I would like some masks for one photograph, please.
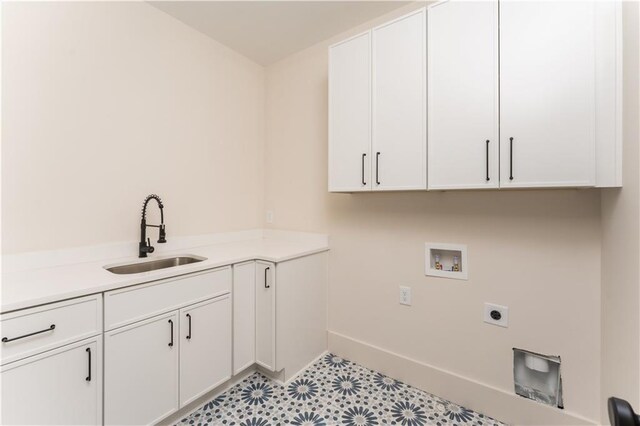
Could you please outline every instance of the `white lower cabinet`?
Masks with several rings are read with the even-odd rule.
[[[118,300],[117,309],[128,307],[127,294],[132,297],[131,303],[138,300],[140,291],[151,288],[155,294],[163,294],[164,305],[154,301],[153,310],[164,309],[170,311],[105,332],[105,377],[104,420],[107,425],[146,424],[156,423],[230,378],[232,367],[231,267],[224,267],[219,269],[177,278],[183,287],[175,285],[176,279],[170,279],[145,287],[133,288],[128,292],[116,289]],[[188,300],[184,296],[190,283],[196,283],[198,299]],[[107,304],[105,308],[105,318],[114,318],[116,306]],[[127,308],[132,319],[138,319],[138,314],[134,310]],[[106,298],[110,299],[112,294],[106,293]]]
[[[246,263],[238,264],[233,266],[233,373],[236,374],[251,366],[255,363],[255,331],[256,323],[255,308],[256,276],[256,265],[254,260]]]
[[[146,424],[155,423],[175,411],[179,408],[178,393],[178,363],[179,359],[178,338],[178,312],[172,312],[105,333],[105,424],[113,425]]]
[[[260,260],[244,264],[234,265],[234,309],[233,313],[234,323],[233,337],[234,343],[234,374],[255,363],[264,369],[277,374],[281,380],[288,381],[327,349],[327,253],[317,253],[286,261],[275,263]]]
[[[294,377],[327,349],[327,300],[328,258],[327,253],[318,253],[286,261],[276,264],[277,288],[275,304],[276,308],[275,327],[275,347],[276,367],[278,371],[283,370],[282,380],[286,382]]]
[[[256,363],[261,366],[271,371],[276,371],[275,322],[275,317],[276,309],[275,305],[276,283],[275,264],[268,262],[256,261],[256,299],[255,304],[256,326]]]
[[[180,406],[187,404],[231,378],[232,374],[231,333],[231,302],[230,295],[226,295],[185,308],[180,311]]]
[[[102,335],[88,339],[5,365],[0,369],[2,418],[1,423],[7,425],[23,424],[98,425],[102,423]]]
[[[0,358],[1,424],[128,425],[155,424],[228,381],[234,375],[256,364],[288,380],[326,350],[326,303],[327,253],[317,253],[276,264],[259,260],[110,291],[105,293],[0,315],[3,324],[2,347],[5,358]],[[104,296],[104,332],[101,317]]]

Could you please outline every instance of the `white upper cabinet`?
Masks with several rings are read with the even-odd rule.
[[[498,95],[498,1],[472,2],[449,1],[437,4],[428,9],[428,37],[428,185],[429,189],[488,188],[497,188],[499,184]]]
[[[372,60],[373,64],[372,85],[372,178],[374,189],[381,190],[403,190],[426,189],[426,11],[424,8],[373,29],[372,34]]]
[[[329,87],[329,189],[336,192],[399,190],[421,190],[570,187],[621,187],[621,99],[621,5],[619,1],[486,1],[442,1],[384,24],[330,48]]]
[[[595,77],[595,1],[566,1],[532,2],[502,2],[500,8],[500,79],[501,187],[574,187],[595,185],[596,120],[595,107],[596,82]]]
[[[424,8],[329,47],[329,190],[333,192],[343,192],[426,189],[426,12]]]
[[[596,5],[596,96],[596,187],[618,187],[622,186],[622,57],[622,37],[621,32],[622,6],[620,1],[598,1]]]
[[[371,190],[371,71],[371,33],[367,32],[333,46],[329,50],[329,135],[329,191],[356,191]]]

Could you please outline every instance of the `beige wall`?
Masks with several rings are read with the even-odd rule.
[[[327,194],[327,44],[359,31],[365,26],[306,50],[267,68],[266,209],[274,211],[274,228],[328,232],[331,238],[329,306],[330,332],[337,333],[505,391],[513,393],[512,346],[562,356],[566,411],[594,420],[600,419],[600,195],[598,190],[575,190],[352,194]],[[468,244],[470,281],[457,281],[423,276],[425,241]],[[483,302],[492,302],[510,306],[510,324],[507,330],[482,323]],[[398,304],[398,285],[412,286],[414,304],[409,308]],[[536,419],[519,417],[504,420],[536,423]]]
[[[639,169],[640,161],[640,87],[639,83],[640,73],[640,8],[638,2],[626,2],[623,7],[624,43],[623,137],[624,143],[623,168],[623,188],[619,190],[606,190],[602,195],[602,404],[610,395],[625,398],[635,406],[636,411],[640,410],[640,177]],[[603,420],[607,414],[603,410]]]
[[[256,227],[262,224],[262,179],[264,123],[264,69],[144,2],[29,3],[3,2],[3,106],[2,153],[3,253],[11,253],[134,240],[138,237],[140,205],[147,194],[157,192],[164,199],[168,237]]]
[[[3,3],[2,241],[4,254],[136,239],[141,201],[149,192],[159,192],[165,201],[169,237],[262,226],[264,210],[274,211],[274,228],[326,232],[331,235],[329,313],[330,331],[512,394],[511,348],[515,346],[562,356],[566,411],[594,420],[607,416],[601,408],[605,397],[615,393],[640,405],[640,326],[638,312],[640,182],[638,174],[638,112],[637,33],[637,4],[625,4],[626,38],[637,40],[625,50],[625,189],[604,191],[593,190],[517,191],[356,194],[327,193],[327,45],[370,26],[366,25],[285,59],[264,69],[144,3]],[[469,245],[469,282],[424,277],[424,241],[461,243]],[[488,301],[510,306],[510,328],[503,329],[482,324],[482,303]],[[397,303],[399,284],[413,287],[413,305],[405,308]],[[380,22],[412,9],[413,5],[383,17]],[[522,423],[537,419],[512,419]]]

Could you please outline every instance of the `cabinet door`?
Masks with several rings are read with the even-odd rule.
[[[497,188],[499,183],[498,96],[498,12],[497,1],[462,2],[450,1],[437,4],[428,9],[428,169],[428,188],[436,189]]]
[[[425,10],[421,9],[377,28],[373,29],[372,122],[372,153],[374,190],[397,190],[426,189],[426,19]]]
[[[371,108],[371,58],[370,31],[330,47],[329,52],[329,191],[365,191],[371,189]]]
[[[256,363],[271,371],[275,371],[275,302],[276,282],[275,265],[272,263],[257,261],[256,267]]]
[[[48,424],[73,425],[98,425],[102,423],[102,385],[101,376],[102,372],[101,361],[102,355],[101,336],[99,336],[5,365],[0,372],[1,384],[2,424],[9,425],[20,424],[43,425]]]
[[[175,311],[105,333],[105,364],[104,375],[105,385],[104,396],[105,424],[113,425],[146,424],[155,423],[178,409],[178,316]]]
[[[561,1],[530,2],[502,2],[500,9],[500,81],[501,187],[538,187],[593,186],[595,182],[595,2],[589,1],[565,2]]]
[[[233,371],[235,375],[255,363],[255,325],[256,327],[255,314],[256,266],[254,261],[233,266],[233,274]]]
[[[231,303],[230,294],[223,296],[185,308],[180,311],[180,395],[181,407],[187,404],[230,378],[232,366],[231,315]]]

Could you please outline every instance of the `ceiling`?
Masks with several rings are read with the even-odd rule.
[[[411,1],[150,1],[149,3],[195,29],[231,48],[262,65],[269,65],[289,55],[405,5]]]

